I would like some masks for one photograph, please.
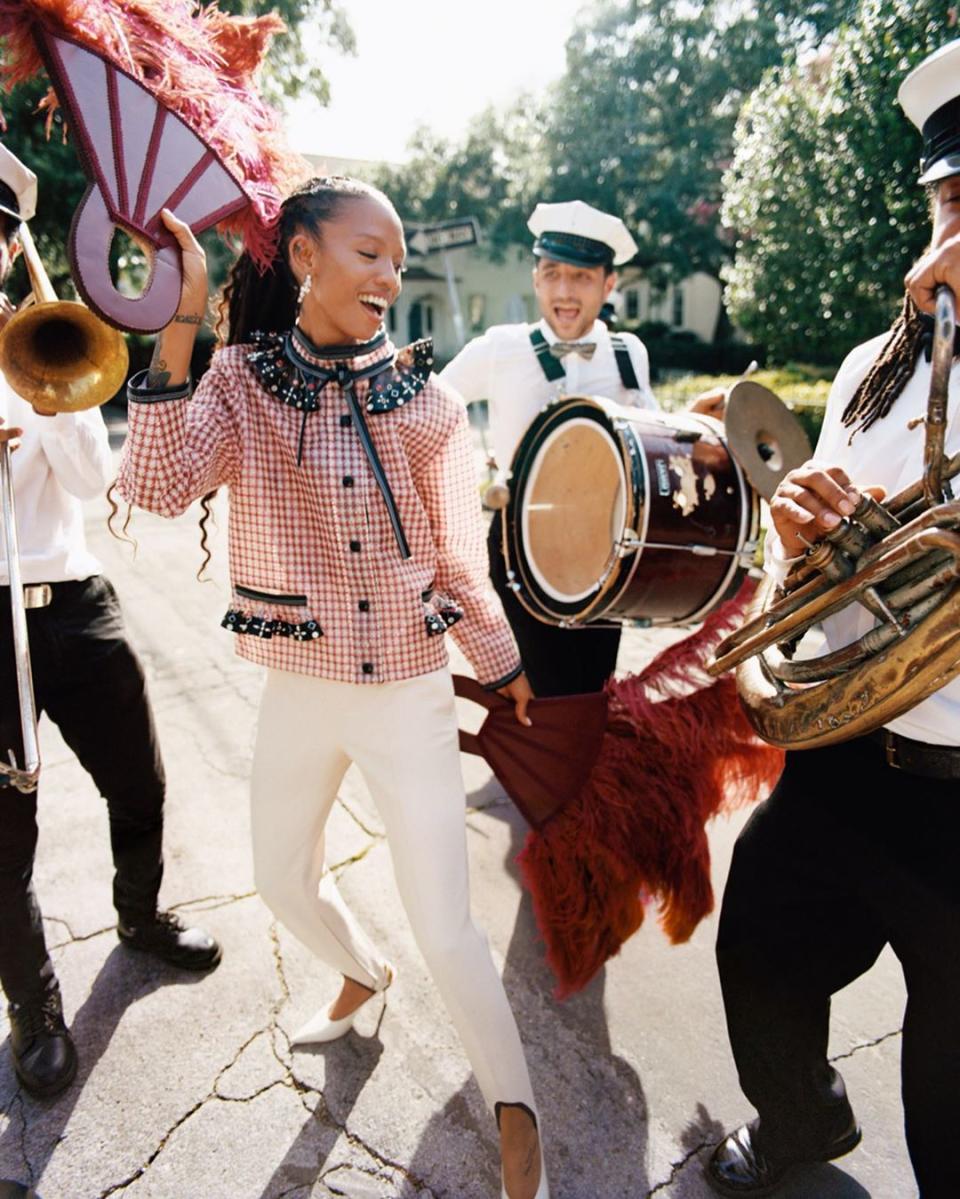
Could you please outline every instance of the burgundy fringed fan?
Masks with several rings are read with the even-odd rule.
[[[511,704],[503,699],[475,738],[461,733],[462,748],[483,753],[500,782],[526,815],[533,808],[532,826],[518,860],[562,999],[580,989],[642,924],[647,903],[657,902],[664,930],[673,943],[684,942],[713,907],[707,822],[719,813],[762,797],[772,788],[783,766],[783,752],[758,740],[741,709],[732,677],[710,678],[703,668],[718,641],[741,621],[754,586],[746,582],[737,597],[714,612],[697,632],[663,652],[642,673],[612,682],[604,694],[535,701],[550,708],[544,731],[552,760],[547,774],[536,778],[536,763],[545,749],[535,706],[532,729],[518,725]],[[545,780],[557,790],[552,806],[543,794]],[[598,730],[596,718],[605,708],[606,718]]]

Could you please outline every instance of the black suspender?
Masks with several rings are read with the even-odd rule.
[[[547,380],[553,382],[565,377],[565,371],[561,361],[550,352],[550,346],[540,329],[533,328],[529,335],[529,339],[545,376]]]
[[[562,362],[551,353],[550,345],[540,330],[535,328],[530,331],[529,339],[547,381],[554,382],[566,376]],[[641,390],[626,343],[620,335],[611,335],[610,341],[614,351],[616,363],[621,382],[625,389],[637,391]]]
[[[622,337],[618,335],[611,335],[610,339],[614,350],[616,362],[621,381],[624,387],[629,390],[640,390],[640,385],[633,366],[627,346]]]

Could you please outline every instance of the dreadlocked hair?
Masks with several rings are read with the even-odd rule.
[[[842,415],[842,423],[847,427],[852,427],[851,438],[859,431],[865,430],[887,415],[895,401],[911,378],[923,345],[926,328],[919,310],[909,294],[905,296],[901,312],[891,329],[888,339],[880,354],[852,397]]]
[[[375,198],[393,207],[382,191],[360,180],[346,176],[324,176],[312,178],[301,185],[283,202],[278,219],[279,233],[275,258],[266,271],[261,271],[245,251],[239,256],[228,276],[219,306],[216,333],[220,345],[248,344],[254,331],[281,332],[293,327],[297,315],[299,285],[289,264],[289,243],[297,232],[306,231],[318,240],[322,240],[322,225],[336,217],[344,204],[359,198]]]

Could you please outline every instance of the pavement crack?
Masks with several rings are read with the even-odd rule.
[[[341,872],[353,865],[366,858],[373,848],[375,848],[375,843],[371,843],[356,853],[328,867],[331,872]]]
[[[36,1181],[36,1174],[30,1159],[27,1143],[27,1136],[28,1128],[22,1093],[18,1090],[14,1095],[10,1106],[7,1110],[7,1114],[12,1116],[15,1110],[19,1129],[19,1149],[22,1162],[27,1175],[28,1184],[32,1187]]]
[[[504,794],[485,802],[467,805],[467,814],[478,813],[482,813],[490,810],[507,806],[510,802],[508,797]]]
[[[68,922],[61,918],[44,914],[42,918],[46,922],[57,924],[66,929],[67,937],[68,938],[60,944],[68,944],[76,939],[76,935]]]
[[[883,1043],[888,1040],[898,1037],[902,1035],[902,1029],[898,1028],[872,1040],[860,1043],[854,1046],[846,1052],[835,1055],[829,1059],[831,1063],[852,1057],[860,1051],[875,1047]]]
[[[74,934],[66,940],[50,944],[48,948],[50,952],[74,944],[79,944],[116,931],[116,924],[109,925],[84,934]],[[60,924],[65,922],[58,921]]]
[[[166,910],[174,911],[189,910],[211,910],[254,897],[258,893],[253,890],[248,892],[236,894],[216,895],[185,900],[170,905]],[[48,920],[64,926],[70,934],[67,939],[51,943],[48,948],[51,952],[72,944],[78,944],[115,931],[117,925],[111,924],[84,934],[74,934],[65,920],[60,918],[44,916],[44,920]]]
[[[351,806],[342,796],[338,796],[338,801],[343,809],[365,834],[377,840],[384,840],[384,834],[378,832],[367,825],[364,821]]]
[[[646,1193],[643,1199],[648,1199],[673,1184],[678,1176],[691,1160],[712,1144],[715,1143],[709,1138],[705,1138],[686,1153],[684,1157],[678,1161],[671,1163],[671,1168],[669,1176]]]
[[[170,906],[169,910],[185,911],[189,910],[208,911],[223,907],[229,906],[234,903],[256,897],[258,892],[254,889],[246,892],[234,894],[219,894],[185,900]]]

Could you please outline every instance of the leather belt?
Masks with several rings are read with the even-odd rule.
[[[937,745],[910,739],[894,733],[886,729],[880,729],[869,735],[868,739],[881,745],[884,749],[887,765],[913,775],[937,779],[960,779],[960,746]]]

